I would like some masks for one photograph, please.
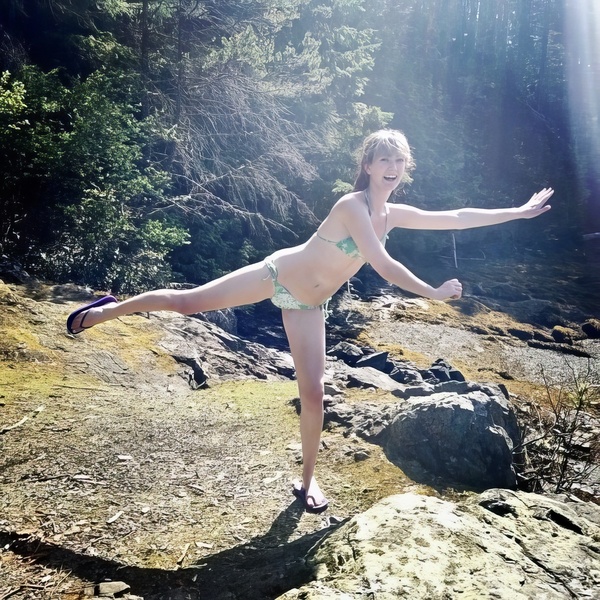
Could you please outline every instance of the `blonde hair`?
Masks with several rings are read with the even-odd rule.
[[[403,174],[402,183],[409,183],[413,180],[410,174],[415,167],[415,165],[408,142],[405,135],[400,130],[386,129],[382,129],[370,135],[364,140],[361,151],[359,167],[359,171],[354,184],[354,191],[363,191],[368,187],[370,179],[370,175],[366,172],[365,167],[373,162],[376,155],[383,153],[387,154],[398,153],[406,160],[404,176]]]

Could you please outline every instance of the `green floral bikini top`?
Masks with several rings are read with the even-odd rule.
[[[320,235],[317,230],[316,234],[318,238],[334,245],[344,253],[351,258],[363,258],[358,248],[356,243],[351,236],[338,241],[330,240]],[[384,247],[387,239],[388,239],[387,228],[388,213],[386,210],[386,217],[384,233],[381,242]],[[369,197],[365,189],[365,199],[370,217],[371,211]]]

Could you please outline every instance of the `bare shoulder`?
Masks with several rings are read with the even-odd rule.
[[[332,210],[335,210],[344,213],[352,213],[366,206],[364,202],[364,192],[351,192],[341,197],[335,204]]]
[[[320,229],[323,234],[334,238],[347,236],[354,224],[364,222],[363,216],[367,213],[367,209],[363,199],[364,196],[362,192],[352,192],[341,197],[333,206],[321,225]]]

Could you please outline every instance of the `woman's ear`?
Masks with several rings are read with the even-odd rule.
[[[371,173],[371,167],[370,163],[365,162],[364,164],[363,162],[363,169],[369,176]]]

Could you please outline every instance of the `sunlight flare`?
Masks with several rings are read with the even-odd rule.
[[[593,181],[587,182],[591,187],[592,195],[589,206],[593,222],[600,223],[600,151],[600,6],[596,0],[570,0],[565,3],[566,45],[568,52],[567,72],[569,83],[569,104],[574,135],[574,142],[578,161],[589,162]]]

